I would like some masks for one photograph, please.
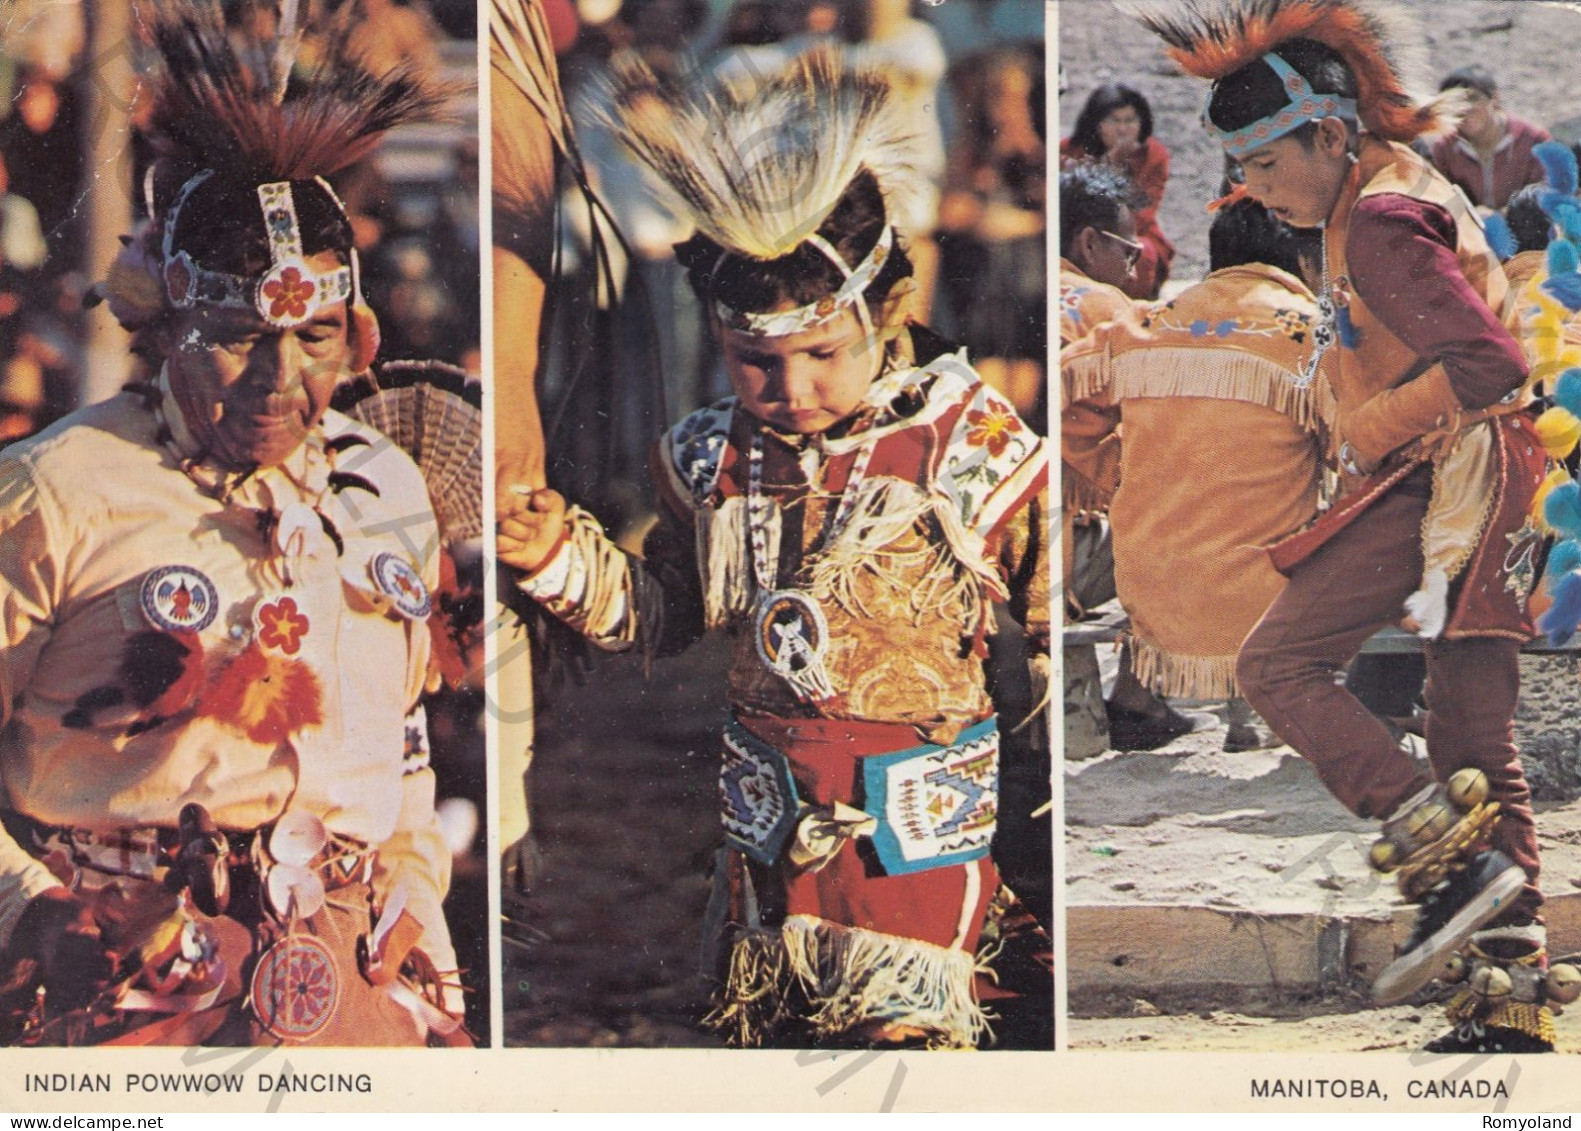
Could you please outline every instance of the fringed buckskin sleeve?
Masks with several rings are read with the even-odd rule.
[[[703,608],[691,515],[685,505],[664,491],[661,477],[659,520],[645,540],[642,559],[625,553],[612,542],[592,515],[574,506],[567,512],[567,534],[550,558],[530,575],[516,579],[517,588],[540,603],[548,612],[603,651],[620,652],[635,649],[649,657],[674,655],[693,644],[703,634]]]

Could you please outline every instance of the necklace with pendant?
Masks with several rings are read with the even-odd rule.
[[[1327,231],[1325,225],[1319,241],[1320,265],[1320,285],[1317,298],[1319,316],[1312,329],[1313,352],[1306,362],[1300,365],[1297,378],[1291,381],[1295,388],[1304,390],[1311,386],[1323,357],[1336,342],[1338,335],[1338,307],[1331,292],[1328,268],[1327,243]]]

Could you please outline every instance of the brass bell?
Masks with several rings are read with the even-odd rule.
[[[1396,845],[1390,840],[1383,838],[1374,842],[1369,851],[1369,862],[1372,868],[1379,872],[1386,873],[1394,871],[1399,865],[1399,851]]]
[[[1568,1004],[1577,1000],[1581,995],[1581,969],[1567,963],[1559,963],[1549,969],[1544,980],[1545,990],[1549,998],[1562,1004]]]
[[[1462,955],[1456,954],[1451,956],[1446,960],[1443,970],[1439,976],[1441,981],[1452,984],[1461,982],[1466,978],[1468,971],[1466,960]]]
[[[1513,985],[1510,975],[1502,967],[1485,965],[1477,968],[1471,975],[1470,985],[1473,991],[1487,999],[1506,997],[1513,991]]]
[[[1468,812],[1487,800],[1489,793],[1489,783],[1486,775],[1483,771],[1472,768],[1463,768],[1452,775],[1446,785],[1447,794],[1452,804],[1463,813]]]

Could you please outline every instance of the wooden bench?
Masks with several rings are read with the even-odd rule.
[[[1073,760],[1092,758],[1108,750],[1109,733],[1096,646],[1120,642],[1129,626],[1129,617],[1114,602],[1097,611],[1093,618],[1065,625],[1063,632],[1065,758]],[[1415,634],[1391,625],[1370,637],[1360,650],[1361,654],[1401,655],[1421,652],[1424,640]],[[1553,646],[1542,636],[1524,646],[1523,653],[1552,655],[1581,654],[1581,633],[1562,646]]]

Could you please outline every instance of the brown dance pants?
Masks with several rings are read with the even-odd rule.
[[[1384,727],[1340,681],[1342,670],[1374,632],[1401,619],[1405,599],[1419,587],[1423,565],[1420,536],[1431,479],[1417,473],[1401,483],[1294,569],[1287,586],[1242,645],[1236,675],[1243,695],[1279,737],[1312,763],[1332,795],[1359,817],[1382,818],[1430,782]],[[1528,882],[1499,923],[1529,922],[1543,900],[1537,886],[1539,863],[1530,792],[1513,743],[1513,720],[1519,688],[1519,643],[1512,638],[1483,637],[1426,642],[1426,741],[1434,776],[1441,782],[1463,766],[1485,771],[1502,815],[1492,842],[1526,871]]]

